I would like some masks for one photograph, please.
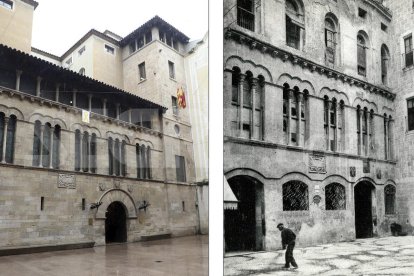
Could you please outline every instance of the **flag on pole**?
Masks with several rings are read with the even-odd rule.
[[[178,88],[177,90],[178,106],[184,109],[186,106],[185,94],[183,88],[181,87],[182,88]]]

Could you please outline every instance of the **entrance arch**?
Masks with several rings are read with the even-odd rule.
[[[263,250],[263,237],[265,233],[263,184],[253,177],[245,175],[233,176],[228,181],[229,185],[237,198],[238,202],[238,208],[235,210],[224,210],[224,221],[225,243],[226,251],[253,250]]]
[[[126,212],[125,207],[120,201],[115,201],[108,205],[106,212],[105,225],[105,243],[122,242],[127,242],[127,229],[126,220],[127,216]]]
[[[367,181],[360,181],[354,188],[354,200],[355,220],[355,224],[356,238],[368,238],[373,237],[374,231],[374,226],[376,226],[376,207],[375,186],[371,182]]]

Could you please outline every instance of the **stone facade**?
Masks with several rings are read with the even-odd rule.
[[[314,1],[285,0],[277,1],[240,1],[225,1],[224,9],[224,173],[239,202],[239,211],[225,210],[225,237],[227,250],[272,250],[280,247],[280,233],[276,226],[280,221],[296,232],[299,246],[350,240],[357,238],[390,235],[390,222],[401,222],[400,213],[401,203],[390,190],[400,192],[396,174],[396,165],[399,161],[395,136],[398,130],[398,115],[395,103],[398,97],[393,89],[393,61],[398,56],[388,52],[393,46],[393,13],[378,1]],[[392,62],[385,63],[389,72],[382,70],[386,52]],[[237,223],[250,230],[234,229]],[[334,41],[325,38],[331,33]],[[381,24],[387,26],[386,31],[381,28]]]
[[[188,42],[188,37],[179,32],[181,44],[169,46],[158,37],[158,29],[172,26],[157,17],[146,23],[154,34],[152,42],[131,53],[127,39],[134,40],[144,30],[139,28],[124,39],[108,31],[101,33],[92,29],[61,57],[56,56],[31,47],[31,20],[36,2],[15,0],[11,11],[20,14],[31,5],[31,14],[23,20],[18,16],[12,17],[11,24],[30,29],[30,37],[25,33],[16,33],[19,39],[5,37],[1,40],[0,53],[2,64],[0,68],[0,129],[1,151],[0,195],[1,237],[0,249],[73,244],[104,244],[110,242],[137,241],[170,236],[192,235],[200,232],[200,221],[206,222],[205,191],[197,190],[190,120],[188,109],[179,109],[178,114],[173,114],[171,96],[177,96],[177,89],[182,86],[186,92],[184,65],[184,43]],[[140,82],[138,76],[138,62],[145,56],[147,79]],[[169,78],[168,60],[175,64],[175,78]],[[177,156],[181,156],[182,165],[177,163]],[[7,24],[0,20],[0,27]],[[203,209],[200,213],[199,199]]]

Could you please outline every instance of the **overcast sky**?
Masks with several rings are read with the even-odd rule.
[[[208,0],[91,0],[36,0],[40,3],[34,13],[33,27],[32,46],[55,55],[61,56],[67,50],[92,28],[102,32],[107,29],[123,37],[127,35],[153,17],[157,15],[175,27],[186,35],[192,40],[202,38],[208,30]]]

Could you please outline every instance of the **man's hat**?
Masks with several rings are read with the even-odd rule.
[[[280,226],[283,226],[283,223],[279,223],[277,226],[278,229]]]

